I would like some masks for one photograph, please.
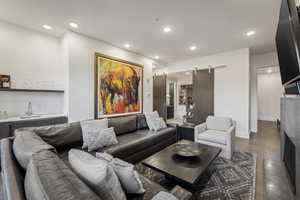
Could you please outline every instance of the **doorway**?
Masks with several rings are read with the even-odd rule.
[[[279,68],[280,67],[276,66],[274,67],[270,67],[258,68],[257,71],[257,92],[258,120],[265,121],[271,121],[273,122],[278,120],[276,119],[280,119],[280,99],[283,95],[283,89],[281,84],[281,80]]]

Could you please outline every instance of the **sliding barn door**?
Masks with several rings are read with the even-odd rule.
[[[165,119],[166,121],[167,115],[166,96],[166,90],[167,76],[165,75],[156,75],[154,76],[153,77],[153,110],[154,110],[158,111],[159,115]]]
[[[204,123],[208,115],[213,115],[214,113],[214,71],[212,68],[209,72],[209,70],[197,70],[193,72],[193,97],[194,107],[193,112],[194,116],[193,117],[193,122],[196,124]]]

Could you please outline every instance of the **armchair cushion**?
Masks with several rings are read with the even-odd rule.
[[[207,129],[217,130],[222,131],[227,131],[232,125],[232,119],[228,117],[222,117],[208,116],[206,121]]]
[[[228,144],[227,143],[226,138],[227,133],[223,131],[213,130],[207,130],[203,132],[202,133],[197,135],[197,140],[201,140],[205,141],[219,144],[224,145]]]

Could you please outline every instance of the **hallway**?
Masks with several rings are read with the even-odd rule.
[[[280,136],[275,122],[263,121],[258,121],[258,133],[252,135],[249,141],[244,139],[235,138],[235,149],[241,151],[248,151],[257,153],[256,192],[256,200],[293,200],[294,196],[292,193],[291,188],[286,170],[284,165],[280,158]]]

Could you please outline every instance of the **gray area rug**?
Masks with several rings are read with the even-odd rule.
[[[196,189],[192,192],[195,200],[255,200],[255,188],[256,166],[256,155],[252,153],[244,152],[234,152],[233,155],[232,160],[228,160],[220,157],[217,158],[208,169],[201,179],[197,184]],[[148,178],[158,183],[164,187],[169,190],[175,186],[174,182],[166,179],[163,175],[158,172],[146,167],[141,164],[137,164],[136,167],[139,172]]]

